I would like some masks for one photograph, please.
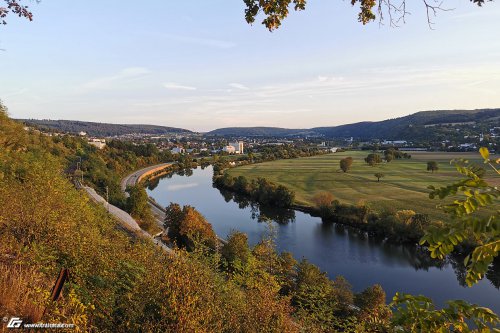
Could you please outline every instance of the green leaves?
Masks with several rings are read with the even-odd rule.
[[[290,3],[292,4],[295,11],[305,10],[306,0],[243,0],[246,6],[245,13],[245,18],[247,22],[251,24],[255,22],[255,18],[261,10],[266,16],[262,22],[270,32],[276,29],[281,25],[281,21],[288,16]]]
[[[443,258],[454,250],[456,246],[466,239],[471,240],[476,243],[476,247],[470,255],[466,257],[464,263],[467,267],[466,283],[471,286],[483,278],[493,260],[500,251],[500,227],[499,210],[493,210],[493,205],[498,204],[497,200],[500,195],[500,191],[495,187],[491,187],[483,178],[485,170],[479,166],[471,164],[466,160],[454,160],[457,171],[462,174],[465,178],[445,187],[437,188],[430,186],[429,198],[433,199],[437,197],[443,199],[453,196],[462,195],[449,204],[441,206],[444,211],[451,216],[451,222],[447,222],[443,228],[429,230],[420,242],[421,246],[427,244],[432,258]],[[480,153],[486,163],[489,163],[496,172],[489,159],[489,152],[487,148],[481,148]],[[488,214],[477,212],[483,208],[489,208]]]
[[[423,296],[416,296],[400,293],[396,293],[391,304],[394,309],[393,326],[407,332],[490,332],[490,328],[500,324],[500,319],[494,312],[487,308],[481,307],[475,304],[471,304],[461,300],[455,300],[446,302],[448,306],[442,309],[437,309],[431,299]],[[477,329],[473,330],[468,326],[472,322]]]

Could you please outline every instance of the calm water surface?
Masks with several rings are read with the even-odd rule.
[[[320,219],[298,211],[266,211],[235,197],[230,193],[220,191],[212,186],[212,168],[208,167],[203,170],[199,168],[187,175],[173,175],[169,178],[160,179],[148,189],[148,194],[165,207],[171,202],[193,206],[205,216],[219,236],[226,237],[233,229],[246,233],[252,245],[257,243],[268,231],[267,224],[259,221],[264,215],[272,219],[276,230],[276,242],[279,250],[291,252],[297,259],[305,258],[317,265],[332,278],[340,274],[347,278],[356,292],[376,283],[381,284],[387,294],[389,300],[397,291],[415,294],[422,294],[432,298],[439,304],[451,299],[462,299],[493,309],[496,313],[500,313],[500,290],[493,285],[500,286],[500,274],[498,269],[490,272],[489,277],[471,288],[462,287],[459,281],[463,280],[463,269],[452,260],[447,263],[434,263],[425,255],[412,248],[387,244],[341,226],[323,224]]]

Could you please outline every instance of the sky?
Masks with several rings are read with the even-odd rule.
[[[243,0],[179,1],[164,0],[134,1],[112,0],[103,1],[91,0],[81,1],[43,0],[39,3],[28,1],[35,18],[32,22],[9,15],[6,26],[0,26],[0,97],[13,118],[64,119],[131,124],[152,124],[178,127],[201,131],[233,126],[268,126],[303,128],[388,119],[426,110],[491,108],[500,106],[500,1],[490,2],[479,8],[466,0],[444,0],[443,6],[452,10],[438,13],[430,30],[422,0],[408,2],[406,23],[397,28],[373,23],[364,26],[357,21],[357,8],[351,8],[350,1],[330,0],[309,1],[305,11],[291,13],[279,29],[271,33],[260,23],[262,16],[252,25],[245,23]]]

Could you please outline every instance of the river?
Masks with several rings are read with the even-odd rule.
[[[254,245],[269,232],[268,224],[262,221],[269,219],[274,230],[278,250],[291,252],[297,260],[305,258],[318,266],[332,278],[338,275],[344,276],[352,285],[354,291],[358,292],[373,284],[380,284],[386,292],[389,301],[397,291],[415,294],[421,294],[431,298],[439,305],[443,305],[446,300],[461,299],[490,308],[500,314],[500,273],[498,268],[490,270],[487,277],[471,288],[463,286],[464,271],[458,260],[451,259],[446,262],[437,263],[412,247],[396,246],[369,237],[355,230],[338,225],[324,224],[321,219],[298,211],[262,209],[241,198],[234,197],[231,193],[218,190],[212,186],[212,166],[202,169],[195,169],[183,175],[175,174],[159,179],[148,187],[148,194],[165,207],[172,201],[181,205],[191,205],[204,215],[219,236],[226,237],[233,229],[247,234],[250,244]]]

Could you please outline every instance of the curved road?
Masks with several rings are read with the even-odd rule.
[[[151,171],[156,169],[160,170],[166,168],[174,163],[164,163],[162,164],[155,165],[148,167],[144,168],[136,171],[123,178],[121,182],[121,187],[126,196],[128,196],[128,193],[124,191],[126,190],[127,186],[132,186],[136,185],[141,176]],[[163,222],[165,218],[165,213],[155,205],[150,202],[149,203],[152,211],[156,219],[158,225],[163,229]]]
[[[165,168],[173,164],[174,163],[165,163],[156,165],[144,168],[136,171],[123,178],[121,184],[122,192],[126,190],[127,186],[134,186],[142,175],[153,170]]]

